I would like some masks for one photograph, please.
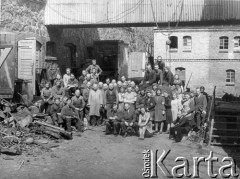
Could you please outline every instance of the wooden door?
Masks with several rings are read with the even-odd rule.
[[[35,89],[36,71],[36,40],[32,40],[28,39],[30,40],[20,40],[18,43],[18,78],[20,79],[22,79],[26,82],[24,83],[28,83],[28,91],[34,95],[35,95]]]
[[[0,32],[0,97],[3,98],[12,98],[13,96],[14,87],[16,66],[14,50],[15,42],[15,34],[7,32]]]
[[[129,63],[128,68],[129,72],[128,77],[131,78],[142,77],[144,76],[145,62],[145,53],[139,52],[132,52],[130,55],[129,59]]]

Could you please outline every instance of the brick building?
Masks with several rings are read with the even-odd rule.
[[[193,88],[204,85],[208,93],[212,93],[214,86],[217,86],[217,95],[222,95],[223,89],[235,95],[240,95],[240,37],[239,28],[229,27],[220,28],[216,27],[212,28],[192,28],[194,29],[155,30],[154,35],[154,54],[155,58],[159,57],[160,58],[165,59],[167,65],[170,66],[173,73],[178,73],[182,79],[186,84],[192,74],[191,80],[189,84],[189,88]],[[167,46],[168,36],[170,37],[171,44]]]

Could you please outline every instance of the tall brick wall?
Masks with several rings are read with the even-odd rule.
[[[182,67],[186,69],[186,84],[192,72],[193,74],[189,86],[191,88],[195,88],[199,86],[205,86],[208,93],[212,93],[214,86],[217,86],[217,95],[221,96],[223,93],[223,89],[235,95],[240,95],[240,53],[234,52],[234,45],[233,38],[236,36],[240,36],[240,32],[239,29],[234,29],[229,27],[224,29],[178,29],[171,32],[171,36],[178,36],[178,50],[172,52],[169,56],[169,52],[166,48],[166,42],[168,38],[167,33],[169,32],[166,30],[155,30],[154,37],[154,58],[160,56],[164,59],[168,59],[165,63],[172,68],[171,69],[175,74],[175,68]],[[229,69],[235,70],[235,86],[226,86],[226,70]],[[229,49],[224,51],[225,52],[219,50],[219,37],[228,35],[229,39]],[[183,36],[192,36],[192,50],[189,52],[185,52],[183,48]],[[210,60],[215,59],[217,60]]]

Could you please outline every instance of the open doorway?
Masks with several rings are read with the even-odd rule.
[[[183,84],[183,87],[185,87],[186,77],[186,69],[182,67],[178,67],[176,68],[175,69],[175,74],[177,74],[178,75],[180,80],[182,80]]]
[[[76,53],[76,45],[75,45],[71,43],[68,43],[64,45],[68,48],[67,55],[68,59],[69,57],[71,68],[73,68],[77,66]]]

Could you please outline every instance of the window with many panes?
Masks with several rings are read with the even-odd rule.
[[[230,84],[230,85],[234,85],[235,81],[235,70],[229,69],[230,70],[226,70],[226,81],[227,85]]]
[[[220,40],[220,44],[219,48],[220,50],[224,50],[228,49],[229,42],[229,38],[225,36],[223,36],[219,38]]]
[[[191,50],[192,48],[192,37],[190,36],[184,36],[183,39],[183,50]]]
[[[235,38],[234,36],[234,50],[239,50],[240,52],[240,36],[236,36]]]

